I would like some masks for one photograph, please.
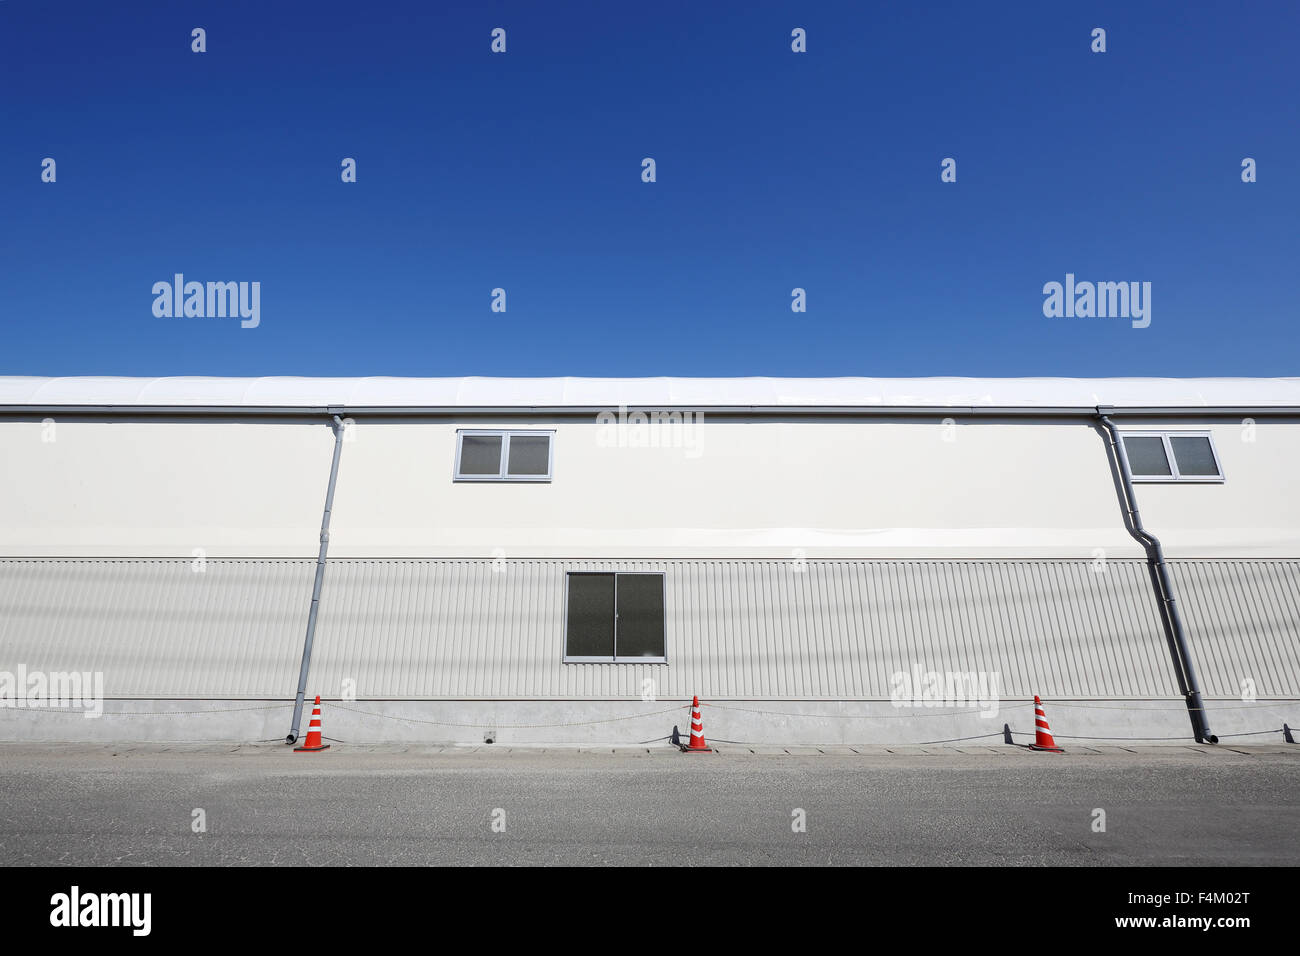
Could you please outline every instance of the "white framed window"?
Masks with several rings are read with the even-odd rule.
[[[1207,431],[1126,431],[1121,434],[1134,482],[1223,482],[1224,478],[1211,433]]]
[[[664,572],[568,572],[566,576],[565,631],[564,663],[666,663]]]
[[[552,475],[554,430],[458,429],[454,471],[454,481],[550,482]]]

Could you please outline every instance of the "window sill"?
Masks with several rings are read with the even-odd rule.
[[[565,656],[562,663],[569,664],[602,663],[627,664],[668,664],[667,657],[625,657],[621,658],[607,657],[571,657]]]
[[[1193,484],[1225,484],[1225,478],[1221,476],[1186,477],[1156,476],[1145,477],[1137,476],[1132,476],[1132,482],[1137,483]]]

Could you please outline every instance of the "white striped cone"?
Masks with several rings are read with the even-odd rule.
[[[295,752],[313,752],[328,749],[330,745],[323,744],[322,735],[320,704],[320,698],[317,694],[314,704],[306,739],[302,747],[295,748]]]
[[[698,696],[694,696],[693,700],[691,718],[691,726],[688,750],[709,750],[703,735],[702,720]]]
[[[1035,707],[1035,727],[1036,733],[1035,744],[1031,746],[1036,749],[1058,752],[1064,751],[1057,745],[1052,735],[1040,698],[1036,695],[1034,699]]]

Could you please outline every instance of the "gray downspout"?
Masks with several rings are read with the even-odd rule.
[[[1198,743],[1218,743],[1218,738],[1211,733],[1201,695],[1199,685],[1181,617],[1174,595],[1174,588],[1167,566],[1161,542],[1143,526],[1132,482],[1132,474],[1126,451],[1115,424],[1097,407],[1097,418],[1107,430],[1112,453],[1119,466],[1122,482],[1127,527],[1133,537],[1141,543],[1146,551],[1157,581],[1157,598],[1161,601],[1162,615],[1173,637],[1176,673],[1180,690],[1185,696],[1195,738]]]
[[[294,744],[298,739],[321,593],[328,549],[330,521],[345,427],[339,415],[333,415],[335,442],[320,534],[320,543],[301,665],[290,732],[286,738],[286,744]]]

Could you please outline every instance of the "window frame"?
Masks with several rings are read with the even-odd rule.
[[[1224,483],[1226,479],[1221,458],[1218,453],[1212,432],[1205,430],[1125,430],[1120,433],[1121,440],[1126,441],[1128,437],[1143,438],[1161,438],[1166,457],[1171,473],[1167,475],[1151,475],[1143,476],[1131,472],[1131,478],[1134,483]],[[1204,438],[1208,440],[1211,454],[1218,473],[1214,475],[1184,475],[1180,473],[1176,456],[1174,452],[1171,439],[1184,437]],[[1125,456],[1128,457],[1128,448],[1125,444]]]
[[[553,480],[554,464],[555,429],[522,429],[499,428],[495,429],[457,429],[453,469],[453,482],[505,482],[548,483]],[[548,440],[547,471],[545,475],[508,475],[510,441],[513,436],[527,437],[546,436]],[[502,441],[498,475],[463,475],[461,471],[463,440],[466,436],[500,437]]]
[[[566,664],[603,663],[624,664],[668,664],[667,621],[668,615],[665,571],[620,571],[598,570],[575,570],[565,572],[565,587],[562,620],[562,633],[563,647],[562,662]],[[609,575],[614,577],[614,606],[615,610],[614,629],[614,656],[570,656],[568,652],[568,616],[570,583],[573,576]],[[663,656],[655,657],[639,656],[617,657],[618,626],[617,601],[619,575],[652,575],[660,578],[662,604]]]

